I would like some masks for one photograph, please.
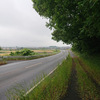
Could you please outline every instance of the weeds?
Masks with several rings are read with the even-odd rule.
[[[69,61],[64,60],[66,61],[63,61],[62,65],[60,65],[54,73],[53,76],[50,76],[45,80],[36,88],[28,95],[26,96],[25,100],[31,100],[33,97],[33,100],[58,100],[64,95],[66,91],[68,86],[68,82],[71,70],[72,62],[71,58],[69,56],[67,60]]]
[[[92,83],[91,78],[90,80],[88,76],[82,68],[82,67],[79,63],[77,57],[75,60],[76,64],[77,68],[76,66],[77,72],[78,81],[80,93],[82,97],[83,100],[99,100],[100,97],[97,90],[95,85]]]
[[[4,60],[2,60],[1,62],[0,60],[0,65],[3,65],[8,63]]]
[[[82,67],[83,66],[84,66],[84,70],[94,79],[99,86],[100,86],[100,55],[90,55],[92,56],[83,55],[79,53],[75,52],[78,56],[78,59]]]
[[[95,58],[91,57],[93,58],[89,58],[85,59],[87,58],[82,58],[82,59],[81,63],[83,64],[85,69],[88,73],[89,75],[93,77],[93,80],[94,78],[96,82],[100,85],[100,57],[93,57]]]

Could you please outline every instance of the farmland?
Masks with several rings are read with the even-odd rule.
[[[1,50],[0,53],[1,60],[0,61],[0,65],[3,65],[8,63],[17,62],[15,61],[29,60],[36,59],[44,57],[49,56],[56,54],[60,52],[59,50],[35,50],[24,49],[20,50]],[[31,52],[30,55],[27,55],[26,50],[27,52],[30,51]],[[24,55],[20,53],[22,53],[23,51]]]
[[[16,50],[1,50],[0,52],[0,56],[10,56],[8,55],[12,52],[16,52]],[[34,51],[34,52],[39,54],[43,54],[46,53],[44,54],[52,53],[55,51],[53,50],[31,50]]]

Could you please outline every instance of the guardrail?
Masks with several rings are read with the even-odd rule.
[[[0,56],[0,60],[2,61],[3,60],[8,60],[13,59],[11,60],[16,59],[14,60],[21,59],[32,59],[44,57],[49,56],[55,54],[53,53],[49,54],[39,55],[27,56]]]

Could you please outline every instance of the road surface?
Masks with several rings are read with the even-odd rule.
[[[16,84],[21,84],[25,83],[26,86],[24,87],[28,86],[33,82],[33,78],[34,80],[38,77],[36,76],[41,76],[43,73],[46,74],[50,73],[53,69],[57,67],[57,65],[61,63],[63,59],[65,59],[68,54],[68,51],[62,50],[60,53],[52,56],[42,58],[33,60],[24,61],[13,63],[12,63],[5,65],[0,66],[0,100],[7,100],[6,95],[5,97],[6,90],[16,86]]]

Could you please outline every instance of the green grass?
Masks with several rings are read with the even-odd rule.
[[[35,56],[34,54],[32,58],[32,56],[28,57],[28,58],[23,56],[23,58],[17,57],[19,56],[15,57],[13,55],[13,58],[10,58],[8,55],[8,58],[4,58],[4,60],[8,61],[17,60],[27,60],[38,59],[39,58],[51,56],[56,54],[60,52],[60,51],[57,50],[57,52],[53,51],[55,52],[49,53],[43,53],[45,52],[41,53],[35,53]]]
[[[39,84],[41,85],[39,85],[32,91],[26,96],[24,97],[21,95],[16,96],[15,98],[17,97],[21,99],[19,100],[60,100],[61,97],[64,96],[68,87],[68,81],[71,73],[72,59],[69,55],[68,58],[62,62],[62,64],[58,66],[58,67],[55,71],[54,73],[47,77],[44,81]],[[23,93],[21,92],[23,91],[19,92],[21,94]],[[11,98],[10,100],[12,100]]]
[[[82,100],[99,100],[100,99],[100,95],[99,95],[97,90],[95,86],[84,71],[82,67],[79,63],[78,59],[76,58],[75,58],[77,73],[78,80],[80,95],[81,93]]]
[[[1,53],[7,53],[5,52],[0,52]]]
[[[20,58],[16,57],[13,56],[13,58],[9,58],[9,55],[8,58],[3,58],[3,61],[0,62],[0,65],[7,64],[7,61],[16,61],[27,60],[31,60],[45,57],[51,56],[56,54],[60,52],[61,51],[56,51],[58,52],[46,53],[40,53],[42,54],[38,53],[34,53],[36,54],[32,57],[33,56],[28,57],[28,58],[23,56],[23,58],[18,57]]]
[[[0,61],[0,65],[3,65],[8,63],[4,60],[2,61]]]
[[[98,86],[100,86],[100,55],[90,55],[82,54],[75,52],[75,54],[79,57],[75,60],[77,65],[76,69],[77,67],[77,72],[79,87],[80,93],[83,100],[100,100],[100,94],[99,94],[100,92],[98,88]],[[95,85],[93,82],[94,80],[96,83]],[[98,85],[96,85],[97,83]]]
[[[100,86],[100,56],[95,56],[93,57],[86,57],[88,58],[84,57],[82,59],[85,64],[86,64],[85,68],[88,72],[96,81]]]
[[[13,58],[9,58],[8,56],[8,58],[4,58],[4,60],[8,61],[19,60],[29,60],[41,58],[51,56],[56,54],[57,53],[53,53],[51,54],[39,55],[34,55],[32,58],[31,56],[28,58],[24,58],[26,57],[20,58],[21,57],[18,58],[17,56],[17,58],[13,56]]]
[[[90,55],[92,56],[84,55],[77,53],[77,55],[78,55],[81,62],[85,69],[89,74],[89,75],[93,77],[94,80],[95,78],[95,80],[100,86],[100,55],[92,55],[94,56]]]

